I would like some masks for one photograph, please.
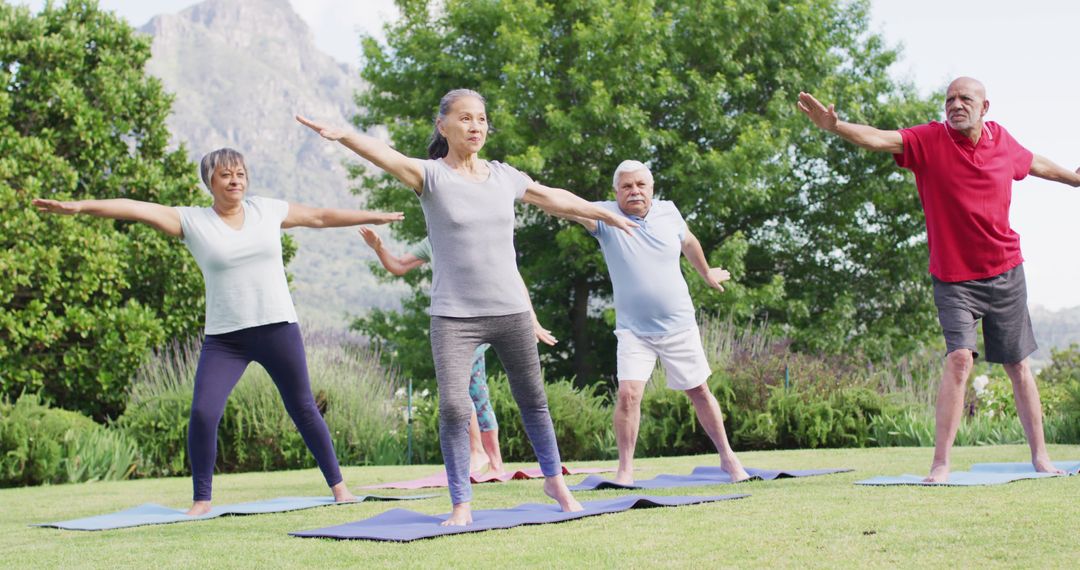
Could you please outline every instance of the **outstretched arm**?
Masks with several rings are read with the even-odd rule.
[[[1040,155],[1035,154],[1030,169],[1030,174],[1040,178],[1062,183],[1075,187],[1080,187],[1080,167],[1075,171],[1071,171]]]
[[[899,131],[881,130],[870,126],[840,121],[833,105],[826,107],[809,93],[800,92],[799,96],[798,107],[814,124],[823,130],[834,133],[849,141],[867,150],[898,154],[903,152],[903,140]]]
[[[290,203],[288,215],[282,223],[282,228],[300,227],[321,228],[344,227],[366,224],[384,224],[402,220],[404,217],[402,212],[385,212],[358,210],[310,207],[302,204]]]
[[[708,285],[720,291],[724,291],[722,283],[730,279],[730,273],[726,270],[719,268],[711,268],[708,263],[699,240],[687,228],[686,235],[682,242],[682,252],[701,277],[705,280]]]
[[[601,220],[609,225],[629,233],[632,228],[638,227],[636,223],[625,217],[591,203],[566,190],[547,187],[533,181],[527,188],[523,198],[524,202],[537,206],[547,213],[582,223],[591,231],[595,231],[595,220]],[[584,220],[593,221],[591,230]]]
[[[418,194],[423,190],[423,168],[419,160],[404,155],[377,138],[349,130],[327,126],[298,115],[296,120],[311,129],[327,140],[338,142],[392,175]]]
[[[183,237],[179,211],[174,208],[154,203],[125,199],[86,200],[64,202],[50,199],[33,199],[32,204],[41,212],[65,215],[83,214],[104,218],[134,221],[146,224],[167,235],[174,237]]]
[[[397,257],[392,254],[384,247],[380,236],[371,228],[362,226],[358,229],[365,242],[376,254],[381,263],[387,271],[396,276],[402,276],[414,269],[423,265],[425,261],[410,253]]]

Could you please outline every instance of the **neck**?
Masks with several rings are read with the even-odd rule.
[[[212,207],[217,214],[222,217],[228,217],[240,214],[243,212],[242,202],[238,202],[230,204],[215,200],[215,201]]]
[[[455,169],[461,169],[469,171],[475,171],[480,160],[477,153],[459,152],[451,148],[443,159],[448,165]]]
[[[961,130],[956,130],[970,140],[973,144],[977,144],[980,140],[983,132],[984,123],[981,121],[967,129]]]

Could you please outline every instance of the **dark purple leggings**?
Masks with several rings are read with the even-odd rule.
[[[192,469],[195,501],[211,501],[212,480],[217,450],[217,429],[224,412],[226,400],[250,362],[255,361],[264,367],[277,387],[287,411],[316,460],[329,486],[333,486],[343,481],[327,425],[316,407],[310,386],[303,343],[298,323],[274,323],[205,337],[195,377],[195,385],[188,432],[188,450]]]

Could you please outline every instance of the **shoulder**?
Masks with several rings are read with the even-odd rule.
[[[932,122],[912,126],[900,129],[900,133],[915,135],[920,137],[937,136],[947,134],[945,124],[937,121],[930,121]]]
[[[249,196],[244,199],[247,206],[252,207],[261,212],[272,213],[283,219],[289,214],[290,205],[288,201],[279,199],[257,196]]]
[[[509,164],[495,160],[487,161],[488,166],[492,171],[494,173],[525,177],[527,179],[531,182],[533,179],[523,172]]]
[[[681,213],[673,201],[667,200],[654,200],[653,206],[659,212],[666,214],[672,214],[681,215]]]

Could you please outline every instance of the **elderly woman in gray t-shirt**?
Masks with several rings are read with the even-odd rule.
[[[482,343],[490,343],[504,366],[527,433],[545,476],[544,491],[566,511],[578,511],[582,508],[566,486],[542,380],[529,302],[517,267],[513,238],[515,218],[514,203],[519,200],[553,214],[600,220],[614,227],[628,231],[636,225],[625,217],[596,206],[567,191],[541,185],[507,164],[478,158],[485,143],[489,128],[484,98],[473,90],[460,89],[449,92],[441,99],[427,160],[406,157],[377,138],[342,129],[330,128],[298,116],[298,120],[327,139],[338,142],[395,177],[418,194],[425,216],[434,259],[431,292],[431,342],[440,399],[440,444],[446,466],[453,509],[444,525],[464,525],[472,522],[468,429],[472,408],[467,389],[473,350]]]

